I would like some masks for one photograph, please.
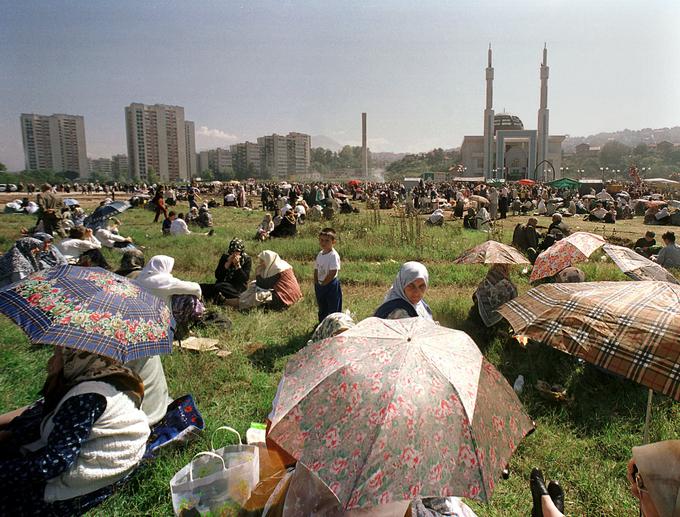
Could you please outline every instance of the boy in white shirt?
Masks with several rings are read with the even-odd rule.
[[[340,256],[334,248],[336,237],[336,233],[334,229],[330,228],[323,228],[319,235],[319,242],[321,250],[317,256],[314,271],[314,277],[315,291],[318,307],[318,318],[320,323],[328,315],[335,312],[342,312],[342,292],[339,280],[337,276],[340,269]]]

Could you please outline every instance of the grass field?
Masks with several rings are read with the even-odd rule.
[[[386,213],[365,212],[339,217],[332,223],[341,235],[337,248],[343,260],[341,275],[345,304],[359,320],[370,315],[379,304],[402,262],[420,259],[430,270],[431,285],[426,297],[440,324],[467,331],[486,355],[512,383],[520,372],[527,380],[521,399],[537,424],[537,431],[525,440],[511,461],[511,477],[498,484],[490,505],[471,504],[480,516],[529,516],[531,500],[527,479],[532,466],[542,467],[547,479],[558,479],[565,487],[567,515],[628,516],[636,512],[636,502],[629,493],[624,471],[632,446],[641,444],[647,391],[643,387],[605,374],[566,355],[534,343],[522,349],[506,330],[493,335],[467,321],[472,292],[487,270],[482,266],[455,266],[450,263],[462,250],[486,240],[484,233],[463,231],[460,222],[449,221],[442,227],[406,224]],[[317,321],[312,279],[320,223],[306,223],[297,238],[259,243],[251,239],[263,213],[220,208],[213,210],[216,227],[215,236],[163,237],[150,212],[138,209],[125,212],[121,232],[147,247],[146,255],[165,254],[176,257],[174,275],[187,280],[212,282],[215,265],[233,236],[243,238],[252,257],[264,249],[273,249],[293,265],[306,298],[285,313],[255,311],[244,314],[221,308],[234,323],[228,334],[209,327],[197,327],[196,334],[219,338],[219,347],[232,353],[226,358],[177,350],[163,360],[172,396],[193,393],[210,431],[221,425],[231,425],[244,433],[250,422],[264,422],[287,358],[305,345]],[[172,515],[168,480],[197,452],[208,447],[204,440],[184,450],[167,453],[143,471],[92,515]],[[44,379],[44,369],[50,350],[31,346],[15,325],[0,318],[0,412],[33,402]],[[655,396],[651,430],[652,440],[680,438],[680,406],[666,397]],[[539,397],[533,386],[538,379],[565,385],[576,399],[572,405],[554,405]],[[611,262],[603,262],[598,253],[583,268],[590,280],[621,280],[625,278]],[[32,217],[3,215],[0,230],[0,249],[7,249],[18,236],[19,227],[32,223]],[[637,220],[616,225],[616,234],[634,240],[644,232]],[[513,279],[522,293],[528,289],[527,277],[517,268]],[[504,221],[503,241],[507,243],[517,218]],[[580,228],[602,230],[602,226],[578,222]],[[113,266],[118,264],[119,255],[106,252]]]

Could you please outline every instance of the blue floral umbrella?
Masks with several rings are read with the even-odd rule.
[[[61,266],[37,272],[20,281],[13,284],[0,291],[0,312],[13,320],[28,336],[33,343],[48,344],[82,350],[106,356],[122,362],[159,354],[170,353],[172,349],[174,321],[166,302],[145,291],[125,278],[100,268],[91,268],[72,266]]]

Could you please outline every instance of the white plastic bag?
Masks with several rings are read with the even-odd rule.
[[[181,511],[192,510],[198,511],[200,515],[209,515],[226,516],[235,515],[250,496],[251,491],[259,481],[259,449],[255,446],[241,444],[241,437],[237,431],[224,425],[216,430],[211,439],[211,446],[213,450],[199,453],[171,479],[170,484],[173,506],[176,515],[180,515]],[[222,429],[227,430],[236,434],[238,438],[238,445],[231,445],[215,450],[213,441],[216,432]]]

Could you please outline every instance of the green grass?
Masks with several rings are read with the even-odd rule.
[[[532,466],[540,466],[548,478],[560,480],[565,489],[568,515],[632,516],[636,506],[626,487],[625,470],[631,447],[641,443],[647,390],[633,383],[614,378],[547,347],[534,344],[522,349],[506,329],[492,334],[467,320],[473,290],[487,270],[482,266],[455,266],[450,263],[462,250],[486,240],[486,234],[462,231],[459,222],[447,222],[443,228],[430,228],[423,225],[401,228],[400,220],[382,211],[377,221],[374,212],[338,217],[333,223],[340,236],[337,248],[343,260],[341,274],[345,303],[358,320],[368,316],[379,305],[402,261],[421,260],[429,267],[431,286],[427,296],[437,320],[449,327],[466,330],[511,383],[520,372],[527,380],[521,399],[538,426],[535,433],[524,440],[511,462],[511,478],[498,484],[490,505],[472,504],[480,516],[521,516],[530,514],[531,500],[527,478]],[[215,264],[233,236],[243,238],[251,255],[272,248],[293,265],[303,289],[304,300],[283,313],[256,311],[245,314],[223,309],[234,324],[229,334],[210,327],[198,328],[199,334],[218,338],[220,347],[232,353],[226,358],[177,350],[163,360],[172,396],[193,393],[208,425],[206,436],[219,425],[231,425],[244,433],[251,421],[264,421],[287,358],[305,345],[316,322],[316,307],[311,279],[320,223],[307,223],[297,238],[259,243],[251,240],[263,213],[220,208],[215,210],[216,236],[161,237],[159,224],[153,224],[151,212],[135,209],[124,213],[122,231],[147,248],[146,255],[167,254],[176,258],[174,275],[187,280],[212,281]],[[169,478],[199,451],[208,447],[206,438],[188,448],[165,454],[91,515],[171,515]],[[0,319],[0,412],[34,401],[42,384],[49,350],[30,346],[22,333],[8,319]],[[677,404],[665,397],[655,397],[651,436],[654,440],[679,438],[680,411]],[[556,405],[541,398],[532,387],[538,379],[565,385],[576,399],[570,406]],[[612,263],[595,260],[582,266],[590,280],[620,280],[625,278]],[[4,215],[0,235],[0,244],[5,250],[17,238],[19,228],[33,221],[25,217]],[[528,289],[527,277],[517,268],[512,277],[522,292]],[[642,234],[638,222],[627,227],[619,223],[618,233]],[[504,229],[504,242],[509,242],[515,220],[507,220]],[[596,226],[580,222],[571,225],[591,229]],[[120,256],[107,252],[113,266]]]

